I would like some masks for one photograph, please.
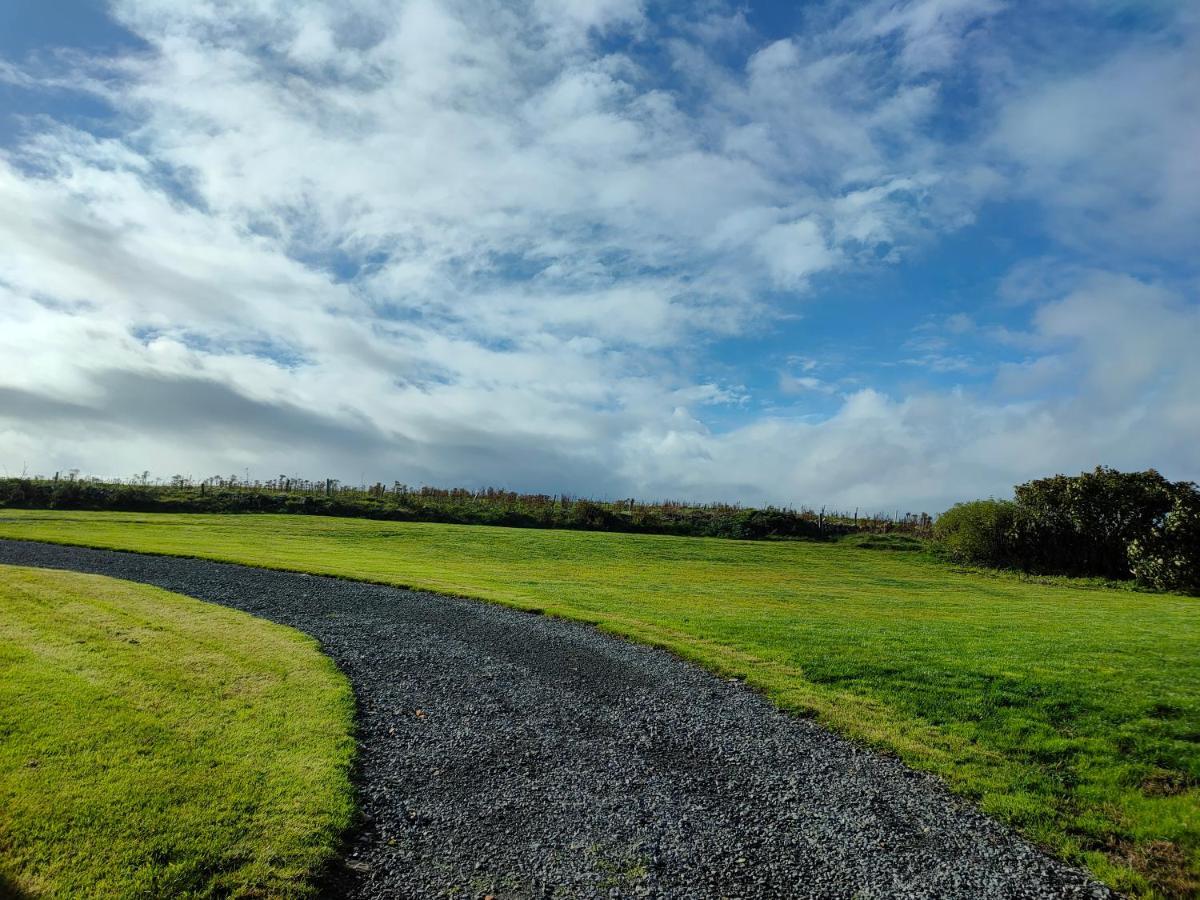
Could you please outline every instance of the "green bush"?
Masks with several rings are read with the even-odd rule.
[[[1171,590],[1200,595],[1200,494],[1193,489],[1189,492],[1178,491],[1171,509],[1146,535],[1132,540],[1128,548],[1128,556],[1132,574],[1141,584],[1161,590]]]
[[[754,540],[772,538],[801,537],[816,539],[822,538],[822,532],[817,523],[797,516],[788,511],[768,507],[764,509],[745,509],[714,519],[704,531],[709,536]]]
[[[1117,579],[1132,577],[1127,550],[1132,540],[1146,536],[1171,508],[1174,495],[1191,487],[1185,483],[1173,484],[1154,470],[1127,473],[1099,466],[1093,471],[1074,476],[1058,475],[1018,485],[1013,492],[1020,511],[1011,536],[1013,555],[1025,569],[1043,573],[1099,576]]]
[[[1200,593],[1200,491],[1190,482],[1170,482],[1155,471],[1128,473],[1102,467],[1078,476],[1057,475],[1016,486],[1014,500],[983,500],[958,504],[937,518],[933,535],[944,552],[962,562],[999,567],[1013,567],[1036,573],[1127,579],[1133,577],[1152,588]]]
[[[1017,505],[1011,501],[990,499],[960,503],[940,515],[934,525],[934,537],[943,549],[956,560],[972,564],[1002,567],[1015,564],[1012,542],[1012,535],[1018,515]]]

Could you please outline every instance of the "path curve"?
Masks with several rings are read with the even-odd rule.
[[[195,560],[15,541],[0,541],[0,563],[69,569],[137,581],[242,610],[308,632],[349,676],[359,704],[360,800],[365,820],[329,893],[336,896],[372,898],[475,897],[832,897],[1045,898],[1115,896],[1084,874],[1048,857],[896,760],[856,747],[810,722],[781,713],[758,695],[659,651],[604,635],[595,629],[482,603],[362,583]]]

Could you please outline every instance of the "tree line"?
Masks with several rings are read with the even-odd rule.
[[[76,474],[0,479],[0,507],[151,512],[260,513],[308,514],[393,520],[717,537],[739,539],[830,539],[856,532],[895,532],[927,536],[933,521],[927,514],[852,514],[805,508],[751,507],[723,503],[697,504],[673,501],[597,500],[562,494],[526,494],[494,488],[481,489],[414,487],[401,483],[350,486],[333,479],[309,480],[284,475],[264,481],[220,475],[199,481],[177,475],[165,482],[154,482],[147,472],[125,481],[81,478]]]

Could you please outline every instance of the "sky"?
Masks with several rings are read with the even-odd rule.
[[[1016,482],[1107,465],[1200,481],[1200,5],[1162,0],[875,0],[795,3],[627,0],[341,0],[325,4],[282,0],[4,0],[0,27],[0,474],[300,476],[589,495],[937,512],[962,499],[1008,495]]]

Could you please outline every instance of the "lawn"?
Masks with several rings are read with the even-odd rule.
[[[305,897],[313,894],[315,878],[330,859],[354,812],[349,770],[353,753],[353,701],[348,683],[309,637],[248,615],[145,586],[94,576],[0,565],[0,897]]]
[[[992,814],[1120,888],[1141,895],[1188,896],[1200,891],[1200,600],[1078,584],[1047,584],[954,569],[924,553],[896,552],[837,544],[757,542],[278,516],[162,515],[0,510],[0,536],[189,555],[384,582],[471,596],[598,624],[607,630],[671,649],[725,674],[740,676],[785,708],[816,717],[841,733],[896,753],[911,765],[935,773]]]

